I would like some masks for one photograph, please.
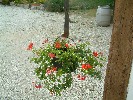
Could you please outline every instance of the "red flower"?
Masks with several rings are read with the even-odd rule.
[[[55,54],[51,53],[50,53],[47,55],[51,58],[54,58],[55,56]]]
[[[86,76],[83,76],[79,75],[77,76],[78,80],[85,80],[86,78]]]
[[[35,84],[35,87],[40,89],[41,88],[42,88],[41,84],[37,84],[39,85]]]
[[[48,67],[46,71],[47,74],[51,74],[51,71]]]
[[[55,48],[59,49],[60,47],[61,49],[61,43],[60,42],[56,42],[55,44]]]
[[[89,64],[86,64],[86,65],[88,69],[92,68],[93,67]]]
[[[48,68],[47,68],[46,72],[48,75],[52,73],[57,70],[57,67],[52,67],[52,69]]]
[[[28,46],[27,50],[32,50],[33,46],[33,45],[32,41]]]
[[[52,70],[53,72],[57,70],[57,67],[53,67]]]
[[[85,65],[87,64],[82,64],[82,69],[88,70],[87,69],[89,68]]]
[[[80,78],[82,76],[79,74],[78,73],[77,78]]]
[[[93,52],[93,54],[96,58],[98,55],[98,53],[97,52]]]
[[[85,80],[86,78],[86,76],[83,76],[79,79],[81,80]]]
[[[69,45],[67,43],[65,44],[66,48],[69,48]]]
[[[47,72],[46,72],[48,75],[51,74],[51,70],[47,70]]]
[[[38,89],[42,88],[42,85],[40,84],[41,83],[37,84],[34,82],[32,82],[35,88],[39,88]]]
[[[89,64],[82,64],[82,69],[87,70],[93,67]]]

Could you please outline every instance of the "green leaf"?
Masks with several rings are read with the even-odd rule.
[[[63,73],[62,69],[59,69],[56,74],[56,75],[60,77]]]
[[[40,68],[36,68],[35,71],[36,75],[39,76],[41,71],[41,69]]]

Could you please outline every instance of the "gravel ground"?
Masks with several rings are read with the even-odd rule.
[[[32,56],[32,55],[31,51],[27,51],[26,49],[29,42],[33,42],[34,43],[36,47],[40,46],[42,41],[47,38],[51,39],[55,39],[55,37],[59,36],[62,34],[64,25],[64,14],[47,12],[45,11],[34,10],[24,9],[20,7],[8,6],[6,6],[0,5],[0,100],[101,100],[102,98],[104,76],[103,74],[103,79],[101,81],[92,79],[93,78],[88,78],[86,81],[82,82],[75,80],[72,87],[63,93],[61,97],[51,96],[47,90],[43,88],[39,89],[34,88],[34,86],[32,82],[39,81],[34,74],[34,69],[36,65],[32,63],[29,62],[28,57]],[[106,58],[108,54],[109,44],[111,36],[112,29],[112,25],[108,27],[99,27],[96,25],[95,18],[84,18],[83,16],[70,14],[70,19],[76,23],[70,23],[70,37],[74,39],[76,41],[80,39],[83,41],[89,41],[92,46],[91,50],[101,51],[105,54]],[[103,73],[105,74],[106,65],[107,61],[104,68],[103,69]]]

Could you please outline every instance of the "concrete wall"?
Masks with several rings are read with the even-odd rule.
[[[128,88],[127,100],[133,100],[133,60],[132,62],[132,67],[130,77],[129,81]]]

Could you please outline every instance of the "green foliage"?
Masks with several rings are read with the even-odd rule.
[[[45,43],[42,48],[37,49],[33,49],[34,57],[30,60],[39,65],[35,70],[36,75],[40,80],[44,81],[45,87],[46,88],[50,91],[50,93],[57,95],[61,95],[61,92],[66,89],[71,87],[72,81],[73,83],[73,78],[72,73],[75,73],[76,75],[80,73],[83,77],[79,79],[81,80],[85,80],[85,77],[88,75],[95,78],[101,79],[101,71],[97,70],[103,66],[101,62],[102,60],[103,62],[103,57],[99,52],[99,54],[96,52],[92,52],[89,48],[89,44],[88,42],[82,43],[77,43],[77,44],[70,42],[70,40],[65,38],[61,39],[60,38],[51,43]],[[79,71],[78,73],[76,72]]]
[[[97,8],[98,6],[109,5],[110,5],[112,9],[114,6],[114,0],[70,0],[70,9],[74,9],[83,10],[88,9]]]
[[[15,0],[16,5],[17,4],[20,4],[21,2],[21,0]]]
[[[34,3],[41,4],[39,3],[43,4],[45,4],[43,3],[47,0],[11,0],[13,1],[17,4],[25,4]]]
[[[35,3],[40,4],[44,4],[45,1],[46,3],[46,0],[29,0],[29,3]]]
[[[17,4],[26,4],[30,2],[26,0],[25,0],[15,0],[13,1]]]
[[[47,0],[45,3],[46,6],[46,10],[53,12],[63,12],[64,10],[64,0]]]
[[[2,4],[4,5],[8,5],[9,4],[9,0],[2,0]]]
[[[44,4],[46,1],[47,0],[38,0],[39,3]]]

